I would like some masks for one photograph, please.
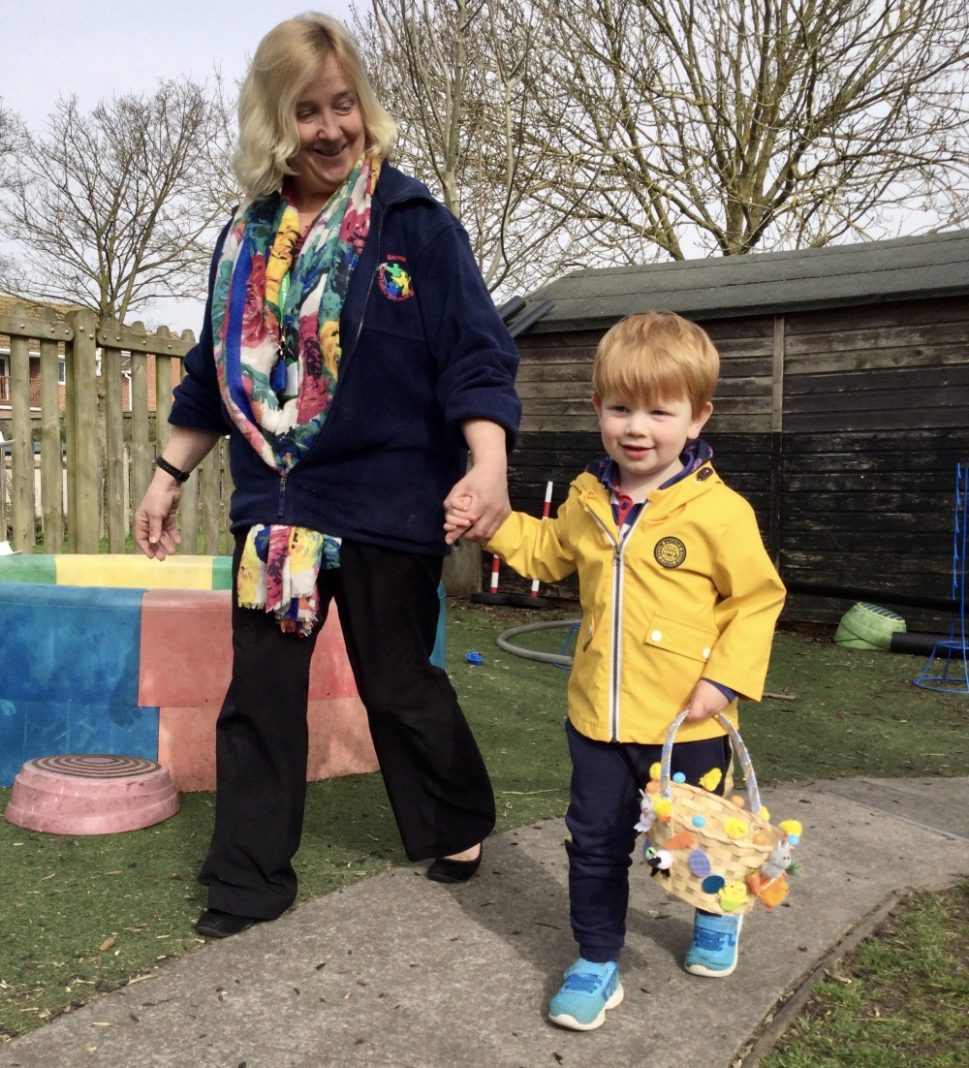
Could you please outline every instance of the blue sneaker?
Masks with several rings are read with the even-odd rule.
[[[737,965],[739,936],[743,917],[738,915],[714,915],[697,910],[695,914],[693,941],[684,961],[685,970],[691,974],[709,977],[726,977],[733,973]]]
[[[549,1020],[560,1026],[579,1031],[591,1030],[600,1027],[605,1019],[605,1010],[613,1008],[622,1002],[624,994],[621,984],[619,968],[617,962],[593,963],[580,957],[565,973],[565,982],[549,1003]]]

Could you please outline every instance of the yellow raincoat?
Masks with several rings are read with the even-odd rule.
[[[686,706],[697,681],[703,676],[755,701],[761,698],[775,623],[784,602],[785,589],[764,548],[754,513],[747,501],[724,484],[709,462],[668,488],[654,490],[622,540],[613,517],[608,491],[592,473],[584,473],[572,482],[568,497],[554,518],[540,519],[516,512],[509,517],[486,547],[521,575],[547,583],[559,581],[578,570],[582,616],[568,692],[569,718],[578,732],[594,740],[662,744],[668,725]],[[724,733],[714,719],[684,724],[676,736],[679,742],[712,738]],[[735,701],[724,713],[736,724]]]

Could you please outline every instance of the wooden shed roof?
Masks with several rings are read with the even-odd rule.
[[[556,280],[533,294],[530,303],[546,298],[556,305],[532,328],[539,333],[606,327],[625,315],[655,309],[675,311],[694,320],[783,313],[831,307],[969,295],[969,229],[933,235],[782,252],[770,252],[612,268],[580,270]]]

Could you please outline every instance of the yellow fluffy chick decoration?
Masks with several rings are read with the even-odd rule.
[[[748,825],[744,820],[736,818],[727,818],[723,824],[724,833],[730,838],[736,840],[743,838],[748,832]]]
[[[718,894],[720,906],[724,912],[732,913],[745,904],[748,895],[747,886],[741,881],[735,880],[726,883],[720,890]]]
[[[702,788],[711,792],[715,790],[722,780],[723,772],[718,768],[713,768],[702,776],[699,780],[699,784]]]

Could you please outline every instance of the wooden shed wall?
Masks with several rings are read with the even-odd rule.
[[[901,599],[945,599],[950,593],[953,493],[956,460],[969,458],[969,308],[963,299],[942,299],[703,321],[721,354],[722,366],[714,413],[704,435],[712,444],[719,473],[754,504],[765,540],[793,588],[846,586],[883,593],[882,603],[894,604],[912,628],[929,629],[948,623],[943,609],[901,603]],[[548,479],[554,482],[553,508],[563,501],[571,478],[602,451],[589,396],[589,373],[599,331],[557,332],[539,329],[518,339],[522,360],[518,382],[524,408],[521,437],[510,464],[512,505],[538,515]],[[849,598],[793,592],[785,615],[789,620],[836,622],[853,601]],[[573,585],[546,592],[573,595]]]

